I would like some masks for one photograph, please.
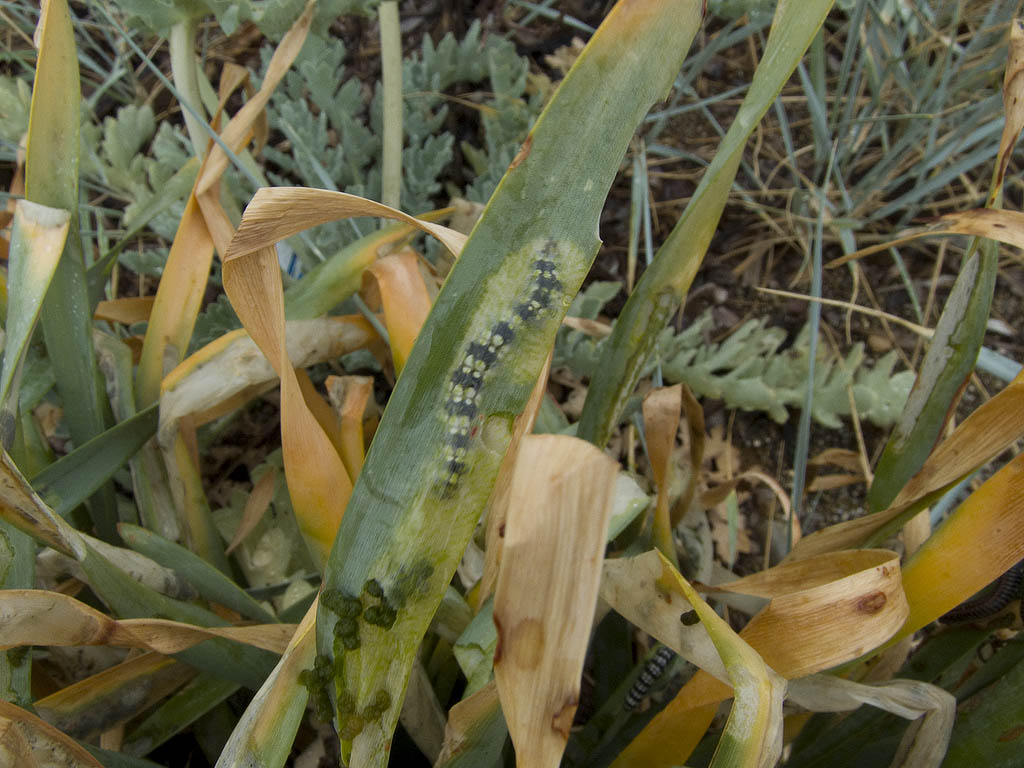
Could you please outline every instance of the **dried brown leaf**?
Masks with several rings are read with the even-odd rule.
[[[671,470],[674,455],[675,443],[682,411],[683,384],[653,390],[643,399],[643,418],[647,449],[657,493],[654,515],[654,543],[671,562],[678,566],[669,512],[669,498]]]
[[[240,627],[201,627],[164,619],[139,619],[115,620],[68,596],[46,590],[4,590],[0,596],[0,649],[32,645],[110,645],[141,648],[165,654],[174,654],[211,638],[225,638],[279,653],[285,648],[295,629],[295,625],[275,624]]]
[[[578,702],[580,677],[596,603],[617,464],[596,447],[576,438],[557,435],[526,436],[513,473],[504,539],[504,552],[495,591],[494,620],[499,634],[493,669],[502,707],[517,754],[517,765],[535,768],[559,765]]]
[[[104,768],[87,750],[72,739],[38,717],[4,700],[0,700],[0,765],[22,768]]]
[[[484,568],[475,600],[478,606],[491,595],[498,577],[504,545],[504,533],[510,500],[510,489],[522,439],[531,433],[547,386],[552,357],[550,352],[524,410],[515,421],[512,440],[500,467],[487,515],[485,538]]]
[[[371,306],[380,304],[383,308],[396,375],[400,373],[431,307],[431,300],[419,266],[420,258],[413,250],[406,249],[398,253],[387,256],[374,262],[363,275],[363,292]]]
[[[364,415],[373,393],[373,378],[364,376],[329,376],[325,383],[329,398],[340,419],[341,447],[339,453],[353,483],[355,483],[362,466],[365,456]]]
[[[319,224],[345,218],[365,216],[383,217],[404,222],[434,236],[454,255],[458,255],[467,238],[463,234],[362,197],[320,189],[295,187],[259,188],[245,210],[237,232],[223,258],[227,261],[239,258]]]

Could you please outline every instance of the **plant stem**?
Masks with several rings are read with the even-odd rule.
[[[169,40],[169,48],[172,77],[181,99],[186,101],[194,110],[202,110],[202,103],[199,92],[196,68],[196,59],[193,48],[196,29],[196,19],[190,18],[172,26]],[[203,157],[207,141],[207,134],[198,118],[183,104],[182,113],[190,139],[197,157]]]
[[[393,208],[400,208],[402,164],[403,127],[402,56],[398,6],[396,0],[384,0],[379,8],[382,67],[382,161],[381,202]]]

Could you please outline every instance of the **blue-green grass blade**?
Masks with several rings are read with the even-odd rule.
[[[70,434],[76,444],[82,445],[105,430],[107,406],[92,347],[92,321],[82,245],[78,232],[78,176],[80,87],[75,42],[66,0],[56,0],[49,5],[41,33],[35,83],[32,97],[26,165],[26,199],[71,212],[70,233],[42,308],[41,317],[46,347],[53,365]],[[104,485],[94,494],[90,508],[93,524],[99,536],[107,540],[116,539],[116,503],[112,486]]]
[[[134,416],[109,429],[42,470],[32,478],[33,489],[59,514],[65,516],[107,482],[112,475],[141,449],[148,439],[156,433],[158,422],[158,404],[154,404]]]
[[[160,564],[177,572],[196,588],[197,592],[205,598],[225,606],[248,618],[265,623],[277,622],[276,618],[223,573],[189,550],[146,529],[135,525],[122,523],[119,527],[119,532],[128,546]]]
[[[891,435],[875,469],[875,476],[867,497],[869,511],[876,512],[886,509],[906,483],[920,468],[936,443],[975,365],[985,332],[995,285],[998,260],[998,246],[993,240],[982,240],[964,262],[941,315],[904,410]]]
[[[0,519],[0,589],[29,589],[34,587],[34,568],[36,549],[34,539]],[[8,651],[0,651],[0,698],[23,708],[31,703],[31,654],[29,649],[13,649]]]
[[[120,751],[129,755],[144,756],[192,724],[237,691],[239,687],[236,683],[207,676],[198,676],[164,702],[128,733]]]
[[[85,556],[79,561],[91,588],[118,618],[166,618],[199,626],[228,626],[228,622],[199,606],[166,597],[130,578],[127,574],[86,544]],[[175,654],[176,658],[193,666],[206,674],[256,690],[273,669],[276,657],[269,652],[239,643],[215,638]]]

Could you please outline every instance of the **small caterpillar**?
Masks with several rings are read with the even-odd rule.
[[[992,589],[985,594],[969,599],[941,616],[939,620],[945,623],[953,623],[983,620],[999,613],[1018,597],[1024,596],[1024,559],[997,578]]]
[[[438,484],[440,497],[447,499],[453,496],[462,477],[469,468],[467,458],[470,442],[479,429],[479,396],[485,377],[504,355],[522,327],[539,317],[553,306],[553,297],[562,290],[556,263],[557,243],[550,239],[545,241],[532,265],[531,277],[526,287],[527,299],[515,305],[509,315],[498,320],[469,344],[450,378],[444,408],[446,429],[442,454],[441,478]]]
[[[623,703],[623,708],[628,711],[635,710],[639,705],[655,681],[662,675],[669,664],[675,657],[675,652],[666,646],[662,645],[645,665],[638,678],[628,692]]]

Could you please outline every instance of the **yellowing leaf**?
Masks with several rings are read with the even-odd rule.
[[[100,301],[97,305],[94,315],[95,319],[105,320],[126,325],[148,321],[152,313],[155,297],[147,296],[145,297],[130,297]]]
[[[417,218],[371,200],[353,195],[314,188],[259,188],[244,212],[242,220],[227,252],[223,257],[225,261],[241,257],[320,224],[340,219],[364,216],[382,217],[401,221],[414,226],[435,237],[454,255],[458,255],[466,240],[466,235],[422,219]]]
[[[9,257],[9,285],[2,374],[0,381],[0,437],[5,448],[11,448],[14,438],[21,368],[48,289],[56,271],[67,238],[70,222],[70,213],[64,209],[52,208],[25,200],[19,200],[16,204],[11,234]]]
[[[782,704],[786,686],[786,680],[767,667],[763,659],[705,602],[666,559],[663,563],[664,573],[683,594],[693,607],[722,658],[734,692],[734,703],[728,720],[712,761],[712,766],[751,766],[761,768],[773,768],[782,752]]]
[[[231,542],[226,550],[226,554],[230,554],[246,537],[257,525],[268,508],[273,497],[277,474],[271,466],[256,482],[246,502],[241,519]]]
[[[353,486],[334,445],[307,405],[298,379],[287,354],[283,297],[279,265],[273,247],[265,247],[245,259],[233,258],[224,262],[222,271],[224,288],[244,326],[281,379],[281,418],[282,454],[288,488],[299,527],[317,564],[321,566],[325,563]]]
[[[372,306],[379,303],[383,308],[396,374],[400,374],[408,355],[430,309],[431,301],[419,267],[419,256],[413,251],[407,249],[374,262],[364,274],[363,293],[372,292],[372,297],[368,302]]]
[[[954,512],[904,565],[904,587],[910,607],[910,614],[894,641],[914,632],[931,622],[987,585],[1020,560],[1024,547],[1024,454],[1020,454],[989,479]]]
[[[362,466],[365,455],[365,440],[363,428],[364,414],[373,392],[373,378],[364,376],[329,376],[325,383],[331,402],[339,416],[342,445],[339,452],[350,477],[354,483]]]

